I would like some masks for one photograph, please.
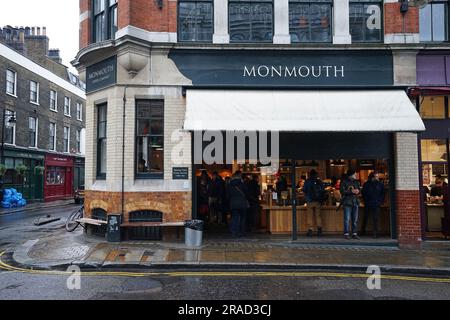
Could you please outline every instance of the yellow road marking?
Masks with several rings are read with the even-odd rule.
[[[341,278],[368,278],[371,274],[355,273],[344,273],[322,272],[261,272],[257,271],[217,272],[159,272],[115,272],[83,271],[80,275],[85,277],[92,276],[105,276],[128,277],[149,277],[154,276],[185,277],[318,277]],[[53,275],[68,276],[73,273],[67,271],[37,270],[20,268],[9,265],[3,262],[2,258],[5,252],[0,254],[0,269],[30,274],[43,275]],[[380,279],[403,281],[421,282],[444,283],[450,283],[450,278],[442,278],[420,277],[409,276],[389,275],[380,275]]]

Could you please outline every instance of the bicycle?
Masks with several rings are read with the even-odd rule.
[[[76,230],[81,223],[76,220],[83,218],[84,214],[84,203],[82,206],[70,214],[66,221],[66,229],[68,232],[72,232]]]

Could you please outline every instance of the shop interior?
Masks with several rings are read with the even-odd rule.
[[[206,191],[207,179],[211,178],[216,171],[225,184],[236,170],[241,171],[245,181],[256,179],[259,185],[259,209],[250,235],[256,236],[264,234],[269,235],[291,235],[293,228],[293,199],[296,198],[297,230],[298,236],[305,236],[308,230],[306,219],[306,202],[302,188],[312,169],[316,170],[324,184],[327,196],[322,206],[323,236],[341,236],[343,232],[343,209],[340,205],[341,197],[339,189],[341,180],[349,168],[356,170],[358,179],[362,185],[367,181],[370,174],[375,171],[379,173],[380,181],[385,185],[385,199],[381,209],[379,220],[379,237],[391,238],[391,202],[389,172],[389,161],[385,159],[376,159],[350,160],[346,159],[326,160],[298,160],[280,159],[278,164],[270,166],[264,166],[258,163],[248,161],[244,164],[238,164],[237,161],[229,165],[208,165],[204,164],[196,167],[196,198],[197,218],[204,220],[207,225],[205,232],[206,236],[213,234],[229,234],[228,225],[231,219],[231,213],[224,209],[222,223],[217,223],[216,215],[208,207],[208,202],[205,198],[201,199]],[[364,204],[361,198],[361,204],[359,216],[359,231],[364,217]],[[372,220],[369,216],[367,223],[366,233],[369,237],[373,229]],[[295,196],[294,194],[293,183],[295,187]]]
[[[448,221],[449,209],[448,204],[449,200],[448,171],[448,150],[449,146],[448,139],[423,139],[421,142],[422,166],[422,188],[423,204],[422,209],[424,213],[424,226],[427,239],[436,239],[434,240],[447,239],[450,237],[450,225]]]

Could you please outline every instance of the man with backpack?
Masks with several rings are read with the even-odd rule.
[[[322,204],[325,199],[326,194],[323,183],[318,176],[318,172],[313,169],[310,173],[309,177],[306,181],[304,185],[303,190],[307,204],[307,223],[308,229],[307,236],[311,237],[314,231],[313,228],[313,221],[315,217],[317,227],[317,235],[320,237],[322,234],[322,225],[321,208]]]

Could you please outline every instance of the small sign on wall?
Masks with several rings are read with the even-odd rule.
[[[189,178],[189,168],[187,167],[174,167],[172,170],[172,179],[175,180],[188,180]]]
[[[117,62],[116,55],[112,57],[93,65],[88,67],[86,73],[86,89],[87,93],[102,89],[115,84],[117,80]]]

